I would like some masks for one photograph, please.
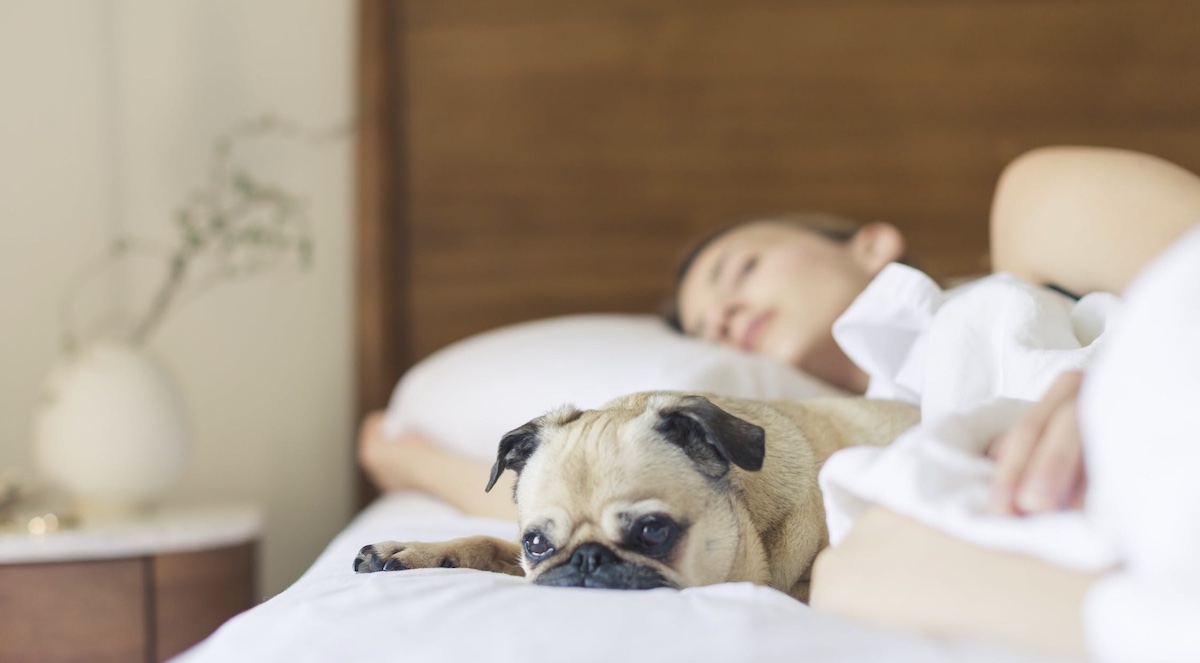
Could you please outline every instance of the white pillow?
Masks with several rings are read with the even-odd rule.
[[[703,391],[744,398],[794,400],[845,393],[807,374],[768,359],[680,335],[653,315],[590,314],[544,319],[501,328],[457,342],[429,356],[407,372],[394,390],[383,426],[387,435],[419,430],[444,447],[491,463],[501,435],[554,408],[569,402],[581,408],[595,408],[616,397],[633,392],[649,390]]]

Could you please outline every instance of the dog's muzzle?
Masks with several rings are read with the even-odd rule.
[[[590,542],[578,546],[567,561],[542,573],[534,580],[535,584],[551,586],[617,589],[650,589],[662,587],[675,587],[655,569],[642,565],[622,560],[608,548],[600,544]]]

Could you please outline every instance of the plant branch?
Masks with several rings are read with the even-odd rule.
[[[168,255],[173,251],[169,248],[152,242],[127,238],[116,238],[107,251],[71,276],[60,304],[60,317],[63,330],[62,346],[65,352],[73,352],[84,343],[94,334],[80,332],[75,316],[75,304],[84,286],[100,275],[116,266],[125,256],[139,254],[156,257]],[[111,320],[101,326],[112,326]]]
[[[272,134],[312,146],[346,137],[350,128],[341,126],[323,130],[307,130],[294,123],[267,116],[237,126],[216,140],[212,152],[208,186],[194,193],[176,215],[182,242],[170,259],[167,278],[155,293],[145,314],[130,336],[133,343],[143,345],[184,293],[190,300],[219,283],[277,265],[286,253],[295,252],[303,269],[311,262],[312,240],[303,201],[281,187],[260,182],[250,172],[234,169],[233,158],[237,147],[245,140]],[[189,288],[184,286],[189,276],[194,274],[193,263],[205,254],[214,256],[217,264],[216,274]],[[242,253],[251,256],[248,264],[233,266]]]
[[[163,317],[169,308],[175,293],[178,289],[186,276],[190,254],[186,251],[171,260],[167,279],[159,289],[153,299],[147,314],[131,333],[131,341],[136,345],[143,345],[149,333]]]

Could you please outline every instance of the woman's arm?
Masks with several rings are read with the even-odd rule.
[[[1081,608],[1084,596],[1099,576],[1071,572],[1027,557],[980,548],[877,506],[868,510],[838,547],[821,553],[813,570],[812,605],[816,608],[882,624],[911,628],[933,633],[996,639],[1059,654],[1080,655],[1084,648]],[[1036,282],[1052,283],[1077,292],[1122,292],[1140,270],[1188,228],[1200,222],[1200,178],[1162,159],[1127,151],[1093,148],[1048,148],[1029,153],[1013,163],[1000,179],[993,207],[992,230],[993,267]],[[1060,507],[1066,499],[1063,493],[1050,494],[1048,500],[1015,501],[1028,474],[1041,466],[1063,486],[1072,485],[1080,447],[1074,407],[1080,379],[1070,375],[1060,381],[1043,402],[997,449],[1002,469],[998,489],[1000,512]]]
[[[512,498],[513,481],[510,472],[502,475],[490,492],[483,491],[491,471],[488,465],[443,449],[420,433],[410,433],[396,437],[387,437],[382,430],[384,412],[378,411],[365,416],[360,432],[358,450],[360,463],[373,482],[383,491],[416,491],[426,493],[447,503],[470,515],[516,520],[516,510]]]
[[[1150,155],[1117,149],[1086,147],[1051,147],[1033,150],[1010,163],[998,182],[992,208],[991,229],[992,266],[995,271],[1007,271],[1032,282],[1053,284],[1080,294],[1096,291],[1122,293],[1135,274],[1188,227],[1200,222],[1200,177],[1172,163]]]
[[[1085,652],[1081,610],[1084,595],[1097,576],[1072,572],[1027,557],[985,549],[964,542],[875,505],[867,510],[838,548],[827,549],[818,556],[813,571],[811,602],[813,608],[882,625],[913,629],[933,635],[966,636],[1002,642],[1059,655],[1079,656]]]
[[[997,185],[992,214],[992,266],[1034,282],[1054,284],[1080,294],[1096,290],[1121,293],[1138,272],[1189,227],[1200,222],[1200,177],[1160,158],[1131,151],[1085,147],[1053,147],[1030,151],[1008,166]],[[992,490],[993,506],[998,513],[1028,513],[1063,508],[1077,501],[1085,488],[1074,406],[1080,383],[1077,375],[1059,380],[1043,402],[991,447],[999,469]]]

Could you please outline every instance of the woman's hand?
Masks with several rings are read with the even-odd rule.
[[[393,437],[386,436],[382,427],[385,414],[382,410],[372,412],[364,418],[359,434],[358,451],[359,462],[366,474],[381,491],[388,492],[417,489],[413,474],[414,465],[421,456],[419,451],[433,446],[428,438],[418,433],[408,433]]]
[[[1031,407],[1014,427],[993,440],[988,453],[996,461],[996,473],[992,483],[990,499],[992,510],[999,514],[1010,515],[1029,514],[1081,506],[1086,487],[1086,481],[1078,423],[1077,400],[1082,378],[1080,371],[1068,371],[1059,376],[1040,402]]]
[[[358,458],[363,470],[379,489],[384,492],[415,491],[440,500],[468,514],[516,521],[516,511],[513,499],[513,472],[504,473],[491,492],[485,492],[484,487],[488,478],[491,465],[449,450],[424,434],[410,431],[390,438],[383,431],[384,412],[376,410],[364,418],[359,435]]]

